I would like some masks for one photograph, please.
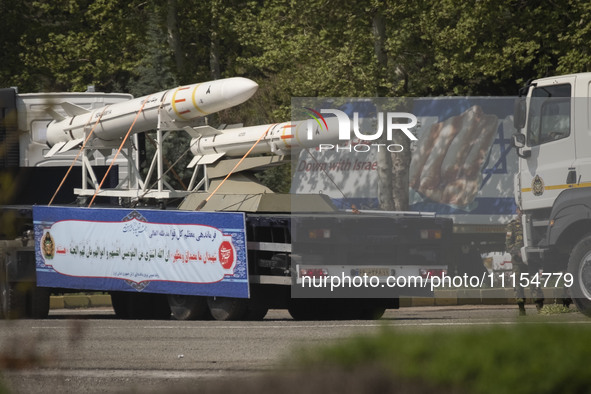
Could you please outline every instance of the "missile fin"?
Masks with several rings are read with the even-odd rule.
[[[45,158],[49,158],[51,157],[61,149],[66,143],[66,142],[61,141],[63,142],[59,142],[54,145],[53,146],[44,156]]]
[[[193,138],[206,137],[222,134],[223,132],[210,126],[198,126],[200,127],[195,127],[193,128],[189,127],[185,127],[185,129]]]
[[[189,126],[185,126],[183,129],[193,138],[199,138],[200,136],[193,128]]]
[[[71,140],[66,143],[59,151],[59,153],[62,153],[70,150],[80,144],[84,141],[84,138],[80,138],[72,140]]]
[[[192,168],[200,164],[202,165],[207,164],[211,164],[215,162],[223,156],[226,154],[224,153],[218,153],[214,154],[211,154],[199,156],[195,156],[191,161],[187,167],[188,168]]]
[[[90,112],[90,110],[69,102],[63,102],[60,104],[66,113],[70,116],[84,115]]]
[[[64,120],[65,118],[65,117],[58,113],[51,107],[48,107],[44,110],[54,119],[58,122]]]

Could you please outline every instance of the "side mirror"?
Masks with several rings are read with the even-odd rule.
[[[512,135],[512,139],[513,145],[516,149],[518,156],[522,158],[527,158],[531,156],[531,150],[527,149],[526,148],[526,139],[524,134],[520,133],[516,133]]]
[[[512,136],[512,138],[513,146],[518,149],[524,148],[525,146],[525,135],[521,133],[514,133]]]
[[[515,100],[514,109],[514,126],[517,131],[525,127],[526,115],[526,98],[522,97]]]

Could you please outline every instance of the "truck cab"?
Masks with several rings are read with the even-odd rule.
[[[32,205],[37,204],[46,204],[52,201],[57,204],[71,204],[77,199],[72,190],[80,185],[82,174],[82,160],[75,151],[68,151],[48,157],[49,147],[46,143],[46,127],[53,119],[48,108],[59,114],[66,115],[61,103],[67,102],[89,109],[130,100],[132,96],[128,94],[95,92],[61,93],[18,93],[17,88],[1,88],[0,93],[0,318],[43,317],[48,314],[50,289],[36,286],[34,245],[32,227]],[[128,176],[127,161],[115,160],[111,152],[94,156],[90,164],[94,164],[98,174],[103,175],[112,161],[118,170],[112,172],[108,181],[115,184]],[[72,163],[71,176],[67,178],[68,168]]]
[[[524,258],[529,261],[537,258],[541,261],[545,271],[560,272],[566,270],[574,277],[571,294],[580,310],[591,316],[591,150],[591,73],[582,73],[534,80],[522,89],[515,108],[515,127],[518,132],[512,137],[519,157],[519,171],[516,177],[516,200],[523,212],[524,242]]]

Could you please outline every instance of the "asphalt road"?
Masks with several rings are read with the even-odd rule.
[[[493,324],[507,325],[537,323],[591,325],[591,320],[577,312],[557,315],[537,315],[533,306],[525,318],[518,318],[515,306],[452,306],[446,307],[418,307],[387,311],[383,319],[378,321],[293,321],[285,311],[270,311],[263,322],[177,321],[142,321],[116,320],[111,309],[70,310],[53,310],[48,320],[0,321],[0,362],[2,380],[12,393],[74,393],[157,392],[185,391],[196,392],[215,386],[216,382],[238,378],[249,379],[282,368],[302,349],[323,346],[354,335],[370,334],[388,325],[403,330],[434,330],[457,329],[461,327],[484,327]]]

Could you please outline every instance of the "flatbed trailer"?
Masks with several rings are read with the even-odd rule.
[[[11,185],[26,185],[2,201],[2,236],[0,242],[0,317],[11,318],[21,317],[40,318],[47,316],[50,295],[68,292],[97,291],[110,293],[116,315],[122,318],[174,318],[182,320],[214,318],[220,320],[262,319],[270,308],[286,308],[298,319],[377,318],[388,308],[398,308],[400,297],[433,294],[428,284],[431,277],[444,274],[450,259],[448,248],[453,221],[430,214],[395,212],[356,212],[338,210],[327,197],[320,194],[292,196],[276,194],[256,183],[247,171],[233,173],[237,159],[220,160],[208,167],[208,187],[179,192],[166,189],[160,148],[151,166],[158,175],[158,190],[146,190],[149,180],[141,180],[135,159],[139,155],[138,140],[132,138],[118,150],[125,152],[118,160],[114,142],[100,141],[81,151],[80,158],[68,150],[76,144],[63,143],[59,151],[43,143],[43,132],[52,122],[45,111],[39,109],[50,97],[52,103],[65,99],[76,102],[62,107],[76,117],[102,105],[128,101],[131,96],[96,93],[21,95],[4,89],[1,93],[5,116],[1,136],[13,158],[3,162],[2,173],[11,179]],[[161,252],[143,252],[143,266],[135,265],[137,272],[126,268],[133,254],[113,252],[108,271],[103,256],[108,245],[147,251],[155,248],[154,238],[136,239],[117,232],[132,222],[162,233],[186,226],[211,226],[213,233],[232,238],[231,244],[218,245],[216,251],[172,243],[159,243]],[[214,280],[202,279],[205,271],[198,269],[176,272],[171,261],[178,258],[177,267],[198,259],[198,254],[208,252],[212,268],[222,266],[223,276]],[[240,162],[247,170],[258,170],[282,162],[271,156],[243,158]],[[72,170],[82,177],[82,187],[74,181],[54,197],[61,178],[57,173],[65,173],[73,159]],[[117,169],[103,188],[97,186],[97,179],[113,163]],[[238,215],[238,224],[231,227],[230,235],[216,229]],[[99,195],[94,207],[85,207],[91,194]],[[233,230],[242,227],[243,242],[236,241]],[[182,199],[181,205],[172,209],[171,198]],[[393,278],[405,278],[405,286],[391,282]],[[241,283],[239,290],[232,290],[235,283]],[[230,265],[227,255],[236,258]],[[48,184],[39,190],[35,184]]]

